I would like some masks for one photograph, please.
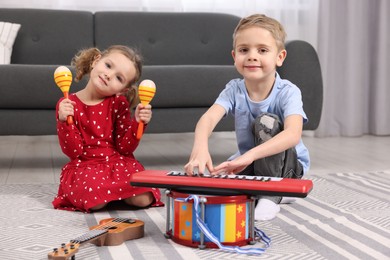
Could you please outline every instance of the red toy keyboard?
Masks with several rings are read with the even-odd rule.
[[[196,194],[219,195],[240,195],[238,194],[255,195],[283,196],[292,197],[306,197],[313,188],[313,184],[311,180],[300,179],[280,178],[261,176],[233,175],[199,175],[189,176],[182,172],[174,171],[152,170],[147,170],[131,175],[129,183],[133,186],[164,188],[181,192]]]

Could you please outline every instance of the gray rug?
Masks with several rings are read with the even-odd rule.
[[[228,259],[372,259],[390,259],[390,170],[381,172],[355,173],[335,173],[324,175],[309,175],[314,183],[314,190],[306,199],[298,199],[294,204],[284,204],[277,218],[271,221],[255,224],[272,239],[271,245],[262,256],[251,256],[228,253],[214,249],[201,250],[180,245],[164,237],[165,227],[165,208],[154,208],[130,211],[119,205],[112,204],[108,210],[91,214],[54,210],[51,206],[51,201],[58,187],[53,184],[32,185],[28,184],[0,185],[0,201],[1,205],[0,222],[0,259],[47,259],[47,254],[54,248],[87,232],[89,226],[96,225],[99,220],[111,217],[126,217],[137,218],[145,222],[145,236],[139,239],[128,241],[119,246],[99,247],[88,243],[82,246],[77,254],[75,259],[121,259]],[[263,247],[260,242],[253,247]]]

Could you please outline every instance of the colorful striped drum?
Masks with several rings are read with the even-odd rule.
[[[208,196],[198,195],[206,199],[204,210],[204,221],[209,229],[218,239],[223,245],[234,245],[238,246],[247,245],[251,239],[249,215],[251,204],[253,200],[244,195],[230,196]],[[192,200],[187,202],[183,201],[190,195],[172,191],[167,196],[173,198],[173,203],[170,203],[172,215],[170,225],[171,229],[166,233],[176,242],[188,246],[195,247],[199,246],[200,242],[201,232],[196,222],[195,208]],[[210,241],[205,235],[203,244],[207,247],[217,247],[217,245]]]

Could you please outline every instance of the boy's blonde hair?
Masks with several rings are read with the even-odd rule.
[[[233,49],[235,48],[236,42],[236,36],[239,31],[255,26],[262,28],[269,31],[272,35],[276,41],[277,46],[279,51],[285,49],[285,43],[286,33],[283,26],[276,20],[263,14],[254,14],[247,17],[242,18],[236,27],[233,34]]]
[[[92,69],[92,64],[99,56],[103,57],[113,52],[118,52],[122,54],[132,61],[134,65],[136,70],[136,74],[133,80],[127,85],[128,90],[125,95],[129,101],[130,107],[134,107],[139,101],[135,84],[138,82],[141,77],[142,73],[142,57],[138,52],[133,49],[126,46],[120,45],[114,45],[101,52],[98,48],[92,48],[84,49],[78,52],[72,60],[71,65],[75,66],[76,71],[76,75],[75,80],[76,82],[82,79],[84,75],[89,75]]]

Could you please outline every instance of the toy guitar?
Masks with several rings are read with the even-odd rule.
[[[54,248],[52,252],[48,253],[48,259],[68,260],[70,257],[75,260],[75,255],[78,251],[78,249],[82,243],[86,242],[90,242],[98,246],[114,246],[122,244],[124,241],[134,239],[140,238],[144,236],[144,222],[135,219],[123,218],[110,218],[101,220],[98,225],[91,227],[89,232],[76,238],[72,240],[67,244],[63,243],[60,248]]]

